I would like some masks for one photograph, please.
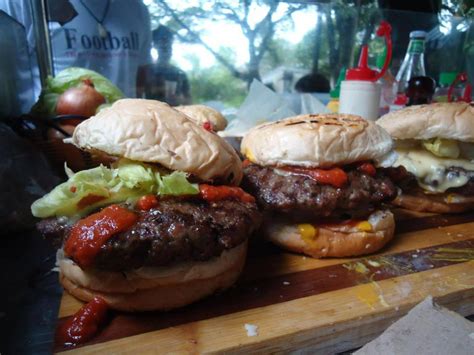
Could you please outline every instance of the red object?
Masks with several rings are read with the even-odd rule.
[[[158,200],[156,196],[154,195],[147,195],[143,196],[138,200],[136,204],[136,208],[140,210],[148,210],[154,207],[158,206]]]
[[[252,164],[250,160],[249,159],[245,159],[244,161],[243,159],[242,166],[244,168]]]
[[[330,185],[337,187],[343,187],[347,183],[348,179],[346,172],[340,168],[324,169],[313,168],[291,167],[284,167],[280,169],[297,174],[307,176],[318,182],[318,183]]]
[[[70,189],[71,192],[74,193],[75,193],[77,189],[76,186],[71,186]]]
[[[459,73],[456,77],[452,84],[450,86],[448,90],[448,102],[453,102],[453,98],[452,95],[454,88],[457,84],[459,82],[465,82],[465,90],[464,88],[463,96],[456,101],[461,102],[465,102],[469,103],[473,100],[471,99],[472,93],[472,87],[470,83],[468,81],[468,77],[466,73]]]
[[[376,170],[373,164],[366,162],[364,162],[358,166],[358,170],[370,176],[375,176],[376,172]]]
[[[82,198],[77,204],[79,210],[81,210],[87,207],[88,206],[105,199],[107,197],[97,195],[89,194],[88,195]],[[70,190],[73,192],[76,192],[74,191]]]
[[[213,130],[213,128],[210,122],[204,122],[203,124],[203,128],[208,131],[212,132]]]
[[[79,86],[69,88],[59,96],[56,106],[56,113],[59,115],[75,115],[89,117],[95,115],[97,108],[102,104],[106,103],[105,97],[96,90],[91,79],[85,78]],[[73,119],[63,122],[72,125],[79,124],[82,120],[71,120]]]
[[[392,55],[391,25],[386,21],[382,21],[379,26],[376,32],[377,36],[384,36],[386,42],[387,52],[384,64],[380,72],[372,69],[368,65],[368,46],[366,45],[362,46],[361,53],[359,60],[358,67],[354,68],[348,69],[346,73],[346,80],[372,81],[376,81],[382,77],[385,73],[388,68]]]
[[[86,267],[91,266],[102,245],[111,237],[117,233],[125,230],[132,226],[136,221],[139,216],[125,208],[115,205],[111,205],[99,212],[91,215],[79,221],[73,226],[64,248],[65,253],[69,256],[81,267]]]
[[[394,102],[395,105],[401,105],[405,106],[406,105],[408,101],[408,97],[403,93],[398,93]]]
[[[205,200],[209,202],[219,201],[221,200],[235,198],[247,203],[255,203],[255,198],[238,187],[224,186],[215,186],[204,184],[199,185],[201,197]]]
[[[100,327],[105,321],[108,309],[106,302],[101,297],[95,297],[93,300],[86,304],[69,319],[57,330],[56,337],[59,342],[67,346],[74,346],[85,342],[91,339],[100,329]]]

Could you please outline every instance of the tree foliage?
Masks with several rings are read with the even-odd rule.
[[[212,53],[218,62],[230,71],[232,75],[249,83],[255,78],[260,78],[259,66],[272,40],[277,26],[282,25],[291,20],[291,14],[306,7],[306,5],[284,4],[277,0],[247,0],[241,1],[223,0],[211,2],[199,0],[193,5],[182,8],[175,6],[171,0],[155,0],[151,17],[159,17],[167,26],[171,28],[182,42],[188,43],[199,44]],[[236,67],[234,62],[230,61],[204,41],[201,35],[203,20],[231,22],[238,25],[248,42],[248,54],[249,60],[246,67],[242,69]],[[258,6],[263,11],[264,15],[254,23],[250,13]]]

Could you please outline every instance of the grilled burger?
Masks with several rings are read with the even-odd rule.
[[[377,165],[388,160],[391,155],[392,141],[387,133],[378,126],[355,115],[321,115],[303,115],[258,126],[249,131],[242,141],[242,153],[247,159],[244,163],[244,177],[243,186],[257,198],[257,202],[265,213],[264,233],[269,240],[286,249],[316,257],[338,257],[360,255],[374,252],[383,247],[393,236],[395,224],[392,213],[384,208],[383,204],[394,199],[397,193],[396,187]]]
[[[233,148],[215,134],[192,122],[186,116],[163,103],[149,100],[125,99],[118,102],[77,126],[70,143],[84,150],[115,157],[117,161],[109,167],[101,166],[88,170],[76,172],[68,171],[69,179],[32,205],[32,214],[43,219],[37,226],[41,234],[59,247],[58,256],[61,284],[75,297],[87,302],[100,295],[111,308],[129,311],[162,310],[180,307],[233,284],[243,268],[247,247],[247,237],[259,226],[260,216],[253,198],[238,187],[242,177],[241,162]]]
[[[395,149],[398,154],[398,158],[390,172],[391,175],[402,190],[402,194],[392,202],[397,205],[411,210],[441,213],[452,213],[470,210],[474,208],[474,105],[464,103],[439,103],[428,105],[412,106],[383,116],[377,123],[391,134],[395,142]]]

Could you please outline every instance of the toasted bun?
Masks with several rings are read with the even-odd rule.
[[[396,139],[417,139],[442,138],[470,142],[474,141],[474,105],[463,102],[455,103],[438,103],[427,105],[411,106],[385,115],[377,121],[379,125],[389,132],[392,137]]]
[[[293,224],[271,223],[265,226],[265,236],[269,240],[283,248],[293,252],[305,254],[315,258],[328,257],[345,257],[363,255],[373,253],[377,251],[387,244],[392,238],[394,234],[395,223],[393,214],[389,211],[376,211],[369,218],[372,228],[372,232],[361,231],[354,227],[341,226],[321,227],[315,226],[317,232],[314,238],[309,239],[302,236],[297,225]]]
[[[202,125],[208,121],[211,125],[213,130],[217,132],[225,129],[227,125],[227,121],[223,115],[218,111],[210,107],[203,105],[183,105],[174,107],[177,110],[187,115],[188,117],[199,125]]]
[[[290,165],[310,167],[326,167],[338,164],[347,164],[355,161],[377,159],[387,154],[392,148],[392,141],[388,133],[373,123],[365,120],[358,116],[343,114],[312,114],[298,116],[275,122],[268,123],[255,127],[249,131],[242,141],[241,150],[246,157],[253,162],[262,165]]]
[[[187,116],[175,110],[168,105],[159,101],[136,99],[123,99],[115,102],[112,106],[101,111],[95,116],[88,119],[77,126],[72,137],[72,143],[81,149],[102,151],[110,155],[127,158],[132,160],[159,164],[172,170],[180,170],[194,175],[205,181],[218,179],[230,184],[238,185],[242,177],[241,162],[235,150],[226,142],[214,133],[209,132],[188,119]]]
[[[96,296],[102,297],[112,309],[127,311],[167,310],[187,305],[215,292],[229,287],[236,281],[244,266],[247,249],[247,241],[237,247],[225,252],[219,257],[206,262],[189,263],[171,267],[151,268],[138,270],[128,273],[110,272],[95,270],[84,270],[68,259],[58,258],[60,270],[60,282],[67,291],[78,299],[88,302]]]
[[[446,193],[434,194],[425,194],[421,192],[416,192],[406,193],[404,192],[391,202],[391,203],[397,206],[414,211],[438,213],[457,213],[474,210],[474,197],[465,197],[458,195],[453,196],[453,194]]]

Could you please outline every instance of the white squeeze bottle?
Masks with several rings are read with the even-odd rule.
[[[392,53],[392,44],[390,36],[391,30],[391,26],[383,20],[377,30],[377,36],[385,36],[387,53],[383,67],[380,72],[372,69],[368,65],[368,49],[367,45],[362,46],[358,67],[354,68],[348,69],[346,73],[346,78],[341,84],[339,113],[357,114],[368,120],[376,120],[379,116],[379,110],[381,91],[381,85],[377,82],[384,74],[387,69],[391,59]]]

